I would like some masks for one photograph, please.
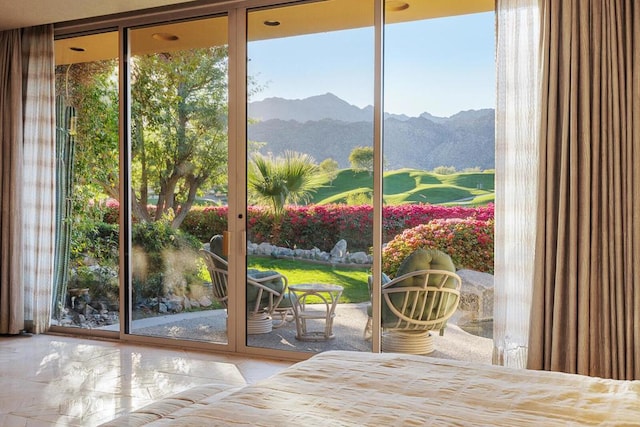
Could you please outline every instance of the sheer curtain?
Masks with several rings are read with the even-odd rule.
[[[30,190],[23,192],[23,225],[25,316],[27,330],[37,333],[46,331],[50,323],[51,298],[53,274],[55,203],[55,73],[53,45],[54,40],[53,25],[24,29],[23,34],[24,120],[24,129],[23,188]]]
[[[634,0],[600,0],[587,2],[580,0],[540,0],[542,5],[542,63],[541,164],[537,250],[528,367],[620,379],[640,379],[640,275],[640,62],[640,5]]]
[[[53,27],[49,25],[22,30],[13,30],[0,33],[0,110],[1,166],[0,177],[2,188],[0,219],[0,334],[16,334],[26,329],[37,333],[45,331],[49,325],[52,277],[54,202],[54,167],[55,155]]]
[[[539,98],[539,15],[538,0],[498,0],[496,4],[497,39],[496,44],[497,78],[496,133],[496,200],[494,318],[494,346],[493,363],[515,367],[526,367],[530,306],[533,281],[533,268],[537,197]]]

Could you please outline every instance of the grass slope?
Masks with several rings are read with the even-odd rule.
[[[425,171],[410,169],[402,169],[386,172],[383,177],[383,195],[385,203],[390,204],[419,203],[483,205],[495,201],[494,184],[494,175],[493,171],[481,173],[476,172],[441,175]],[[367,172],[358,172],[351,169],[342,169],[332,182],[326,182],[324,186],[318,189],[310,202],[315,204],[344,203],[350,198],[364,196],[370,198],[373,191],[373,177]]]

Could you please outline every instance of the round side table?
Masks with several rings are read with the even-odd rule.
[[[288,289],[296,323],[297,332],[296,339],[304,341],[325,341],[334,338],[332,328],[336,305],[343,291],[343,287],[338,285],[330,284],[317,284],[299,284],[289,285]],[[309,331],[307,328],[307,320],[316,319],[325,320],[324,330],[320,331]],[[324,304],[307,304],[307,298],[310,296],[315,296],[321,299]],[[318,306],[324,306],[324,310],[318,309]]]

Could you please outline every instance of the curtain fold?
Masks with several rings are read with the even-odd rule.
[[[0,334],[17,334],[25,330],[38,333],[46,330],[50,321],[50,301],[52,273],[54,204],[54,167],[55,155],[53,26],[49,25],[22,30],[0,32],[0,153],[2,197],[0,203]]]
[[[540,143],[540,177],[534,284],[529,345],[528,367],[620,379],[640,379],[640,364],[635,360],[640,353],[640,180],[638,169],[640,162],[640,7],[634,0],[561,1],[541,0],[542,18],[542,85]]]
[[[17,334],[24,329],[24,302],[22,250],[22,161],[23,155],[22,136],[22,60],[21,43],[22,39],[20,30],[0,31],[0,131],[1,145],[0,152],[1,162],[0,179],[2,190],[0,205],[0,334]]]
[[[53,25],[23,29],[23,61],[24,105],[23,119],[24,125],[23,138],[24,156],[23,187],[30,190],[23,193],[23,225],[25,317],[27,321],[26,327],[30,332],[39,333],[46,331],[49,327],[51,315],[51,297],[53,284],[55,217],[55,70],[53,46],[54,40]]]
[[[533,267],[535,234],[537,195],[536,191],[538,167],[539,77],[539,15],[538,0],[498,0],[496,4],[496,53],[497,75],[496,136],[496,201],[494,313],[494,340],[493,363],[503,365],[522,368],[526,366],[531,295],[533,283]]]

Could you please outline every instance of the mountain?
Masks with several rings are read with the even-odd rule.
[[[325,119],[333,119],[347,122],[372,121],[372,113],[367,109],[361,109],[352,105],[330,93],[322,95],[314,96],[308,98],[291,100],[275,97],[250,103],[248,109],[249,117],[262,121],[277,119],[287,121],[291,120],[303,123],[309,121],[315,121]]]
[[[373,107],[369,106],[362,108],[350,104],[331,93],[304,98],[291,100],[277,97],[268,98],[250,103],[248,107],[248,114],[250,118],[260,121],[275,119],[287,121],[291,120],[299,122],[314,121],[325,119],[330,119],[348,122],[357,122],[362,121],[369,122],[373,121]],[[385,113],[385,118],[393,118],[404,121],[410,118],[406,115]],[[442,119],[425,113],[434,121]]]
[[[248,104],[249,117],[255,120],[248,127],[248,139],[265,143],[260,152],[279,154],[287,150],[304,152],[312,156],[319,162],[328,157],[335,159],[343,169],[350,166],[348,158],[353,148],[360,146],[370,146],[373,136],[372,120],[373,112],[372,107],[361,108],[352,105],[332,94],[325,94],[304,99],[288,100],[280,98],[270,98]],[[450,117],[435,117],[426,112],[417,117],[402,115],[385,114],[384,133],[384,157],[388,169],[395,169],[404,167],[431,170],[438,166],[453,166],[458,170],[474,167],[492,170],[495,166],[494,148],[495,144],[494,109],[462,111]]]

